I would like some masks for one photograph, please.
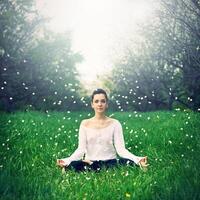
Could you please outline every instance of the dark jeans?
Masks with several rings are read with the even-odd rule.
[[[110,168],[117,166],[127,165],[132,166],[138,166],[131,160],[123,158],[118,158],[120,159],[112,159],[104,161],[103,160],[93,161],[92,161],[93,163],[91,165],[81,160],[76,161],[72,161],[69,166],[65,167],[65,170],[72,169],[73,169],[77,172],[86,171],[94,171],[98,172],[99,171],[103,168],[107,169]]]

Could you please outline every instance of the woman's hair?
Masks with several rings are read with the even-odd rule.
[[[106,99],[106,101],[108,101],[108,97],[106,91],[100,88],[96,89],[95,89],[92,94],[91,97],[91,101],[93,101],[94,97],[94,95],[99,94],[104,94]]]

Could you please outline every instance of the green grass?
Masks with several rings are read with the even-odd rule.
[[[56,199],[60,200],[65,199],[92,199],[96,200],[139,199],[153,200],[158,199],[186,199],[184,200],[200,199],[199,189],[200,187],[199,174],[200,154],[200,113],[195,113],[187,111],[181,111],[163,112],[135,113],[113,113],[113,117],[120,120],[123,126],[126,144],[126,148],[136,155],[148,155],[150,166],[146,173],[136,167],[123,167],[106,170],[104,169],[99,173],[90,172],[76,173],[72,170],[63,175],[55,163],[56,159],[69,156],[77,148],[78,138],[77,138],[80,121],[84,118],[88,117],[88,114],[79,112],[73,113],[65,113],[51,112],[47,114],[38,112],[19,112],[12,114],[0,113],[0,199],[38,200],[43,199]]]

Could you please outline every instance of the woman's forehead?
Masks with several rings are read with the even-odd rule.
[[[94,95],[94,99],[106,99],[105,95],[101,93],[100,94],[96,94]]]

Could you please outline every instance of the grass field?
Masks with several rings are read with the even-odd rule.
[[[162,199],[170,200],[175,199],[179,200],[183,199],[187,200],[200,199],[200,174],[199,170],[200,160],[200,113],[195,113],[188,111],[174,111],[170,112],[160,111],[161,112],[138,113],[112,113],[112,116],[120,121],[123,126],[126,148],[133,153],[140,156],[148,155],[150,167],[146,173],[139,168],[127,166],[106,170],[104,169],[99,173],[92,172],[76,173],[72,170],[63,175],[55,163],[56,159],[69,156],[77,148],[78,142],[77,138],[80,121],[91,116],[87,113],[76,112],[72,113],[65,113],[51,112],[47,114],[39,112],[19,112],[12,114],[0,113],[0,199],[38,200],[43,199],[57,200],[68,199],[94,200],[141,199],[151,200]]]

